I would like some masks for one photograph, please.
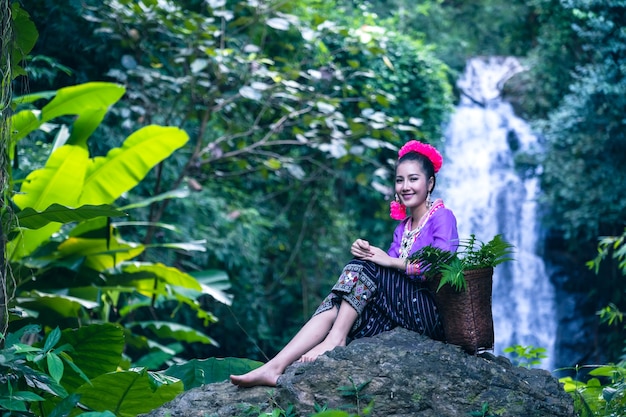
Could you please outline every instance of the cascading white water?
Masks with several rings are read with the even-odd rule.
[[[518,61],[510,57],[489,57],[468,60],[466,71],[457,84],[463,95],[447,127],[444,154],[444,167],[438,180],[437,189],[442,195],[446,204],[456,214],[461,240],[473,234],[484,243],[498,233],[515,246],[515,261],[502,264],[495,268],[492,303],[493,307],[495,338],[494,354],[504,355],[503,348],[515,345],[544,347],[548,356],[539,366],[551,371],[556,330],[554,290],[546,273],[542,258],[537,254],[538,228],[536,199],[540,190],[537,178],[521,178],[514,168],[514,152],[523,151],[537,144],[537,140],[526,123],[515,115],[510,104],[501,99],[501,88],[505,81],[522,69]]]

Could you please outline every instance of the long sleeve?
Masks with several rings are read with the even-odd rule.
[[[421,248],[430,244],[444,250],[452,251],[456,251],[459,242],[457,224],[454,214],[448,208],[442,208],[435,213],[426,226],[420,233],[420,237],[414,242],[411,252],[412,254]]]

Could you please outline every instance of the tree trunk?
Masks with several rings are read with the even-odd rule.
[[[0,60],[1,87],[0,96],[0,187],[2,194],[0,201],[0,212],[1,216],[0,227],[0,286],[0,336],[4,339],[8,324],[8,308],[7,279],[6,241],[7,219],[6,211],[11,209],[6,204],[9,184],[8,148],[10,137],[10,119],[12,92],[12,74],[11,57],[13,46],[13,24],[11,16],[11,7],[10,0],[0,0],[0,18],[1,22],[0,49],[1,53]]]

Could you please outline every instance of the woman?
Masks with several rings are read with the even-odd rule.
[[[432,295],[425,287],[419,264],[407,262],[408,257],[417,250],[430,244],[446,250],[455,250],[458,242],[456,220],[452,212],[444,206],[440,199],[431,202],[430,197],[436,183],[435,175],[439,170],[443,161],[439,152],[432,146],[413,140],[403,146],[398,153],[395,183],[396,201],[391,204],[391,214],[394,219],[402,220],[395,230],[392,244],[387,252],[359,238],[350,246],[354,259],[347,264],[332,291],[321,304],[313,316],[284,348],[272,359],[260,367],[243,375],[231,375],[230,379],[233,384],[243,387],[262,385],[276,386],[279,377],[290,364],[297,360],[304,362],[315,360],[318,356],[338,346],[345,346],[349,339],[372,336],[399,326],[424,334],[435,339],[443,339],[443,333]]]

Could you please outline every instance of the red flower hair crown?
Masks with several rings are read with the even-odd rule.
[[[401,147],[398,153],[398,159],[410,152],[415,152],[423,155],[427,157],[432,163],[434,167],[434,172],[437,173],[441,167],[443,162],[442,155],[438,152],[436,148],[428,144],[423,143],[416,140],[411,140]]]

